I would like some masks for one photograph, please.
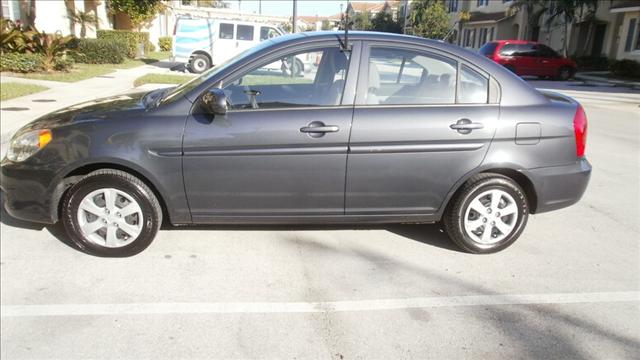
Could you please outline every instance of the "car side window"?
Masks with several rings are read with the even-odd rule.
[[[370,51],[368,68],[366,104],[374,105],[379,104],[399,105],[408,104],[451,104],[455,103],[456,87],[456,74],[457,62],[453,60],[434,54],[406,49],[382,48],[373,47]]]
[[[245,25],[238,25],[237,28],[237,40],[253,41],[254,37],[254,28],[253,26]]]
[[[222,39],[233,39],[234,37],[234,26],[233,24],[225,23],[220,23],[219,30],[219,38]]]
[[[229,101],[229,110],[248,110],[298,107],[335,106],[340,104],[344,87],[349,61],[348,53],[343,52],[337,47],[332,47],[292,53],[256,67],[222,87]]]
[[[274,28],[270,27],[261,27],[260,32],[260,41],[269,40],[267,39],[273,38],[279,35],[279,34]]]
[[[483,75],[463,64],[461,67],[460,78],[460,91],[458,97],[458,102],[468,104],[484,104],[488,102],[489,79]]]

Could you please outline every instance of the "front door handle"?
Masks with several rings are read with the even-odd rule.
[[[467,134],[471,133],[472,130],[475,130],[484,128],[484,125],[481,123],[475,123],[468,119],[460,119],[454,124],[450,124],[450,128],[457,131],[462,134]]]
[[[304,127],[300,128],[300,132],[304,133],[308,133],[312,137],[321,137],[326,133],[337,132],[339,131],[339,127],[335,125],[326,125],[322,122],[318,121],[314,121]]]

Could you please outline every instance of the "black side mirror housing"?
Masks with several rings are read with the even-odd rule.
[[[203,95],[202,99],[202,103],[204,110],[208,113],[215,115],[225,115],[227,111],[227,99],[226,95],[222,89],[218,88],[212,88]]]

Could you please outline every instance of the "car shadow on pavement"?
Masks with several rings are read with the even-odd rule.
[[[463,252],[453,244],[439,224],[384,224],[380,225],[372,224],[368,225],[348,224],[295,225],[205,225],[175,226],[164,224],[162,230],[170,231],[191,230],[216,231],[214,230],[236,231],[317,231],[340,230],[385,230],[397,235],[414,241],[452,251],[459,252]]]

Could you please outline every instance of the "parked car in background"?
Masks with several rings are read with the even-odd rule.
[[[479,49],[479,53],[504,66],[519,76],[537,76],[541,78],[550,78],[562,80],[568,80],[575,74],[577,67],[576,63],[572,60],[559,55],[557,52],[545,45],[530,41],[514,40],[500,40],[487,43]]]
[[[174,30],[173,51],[173,61],[186,64],[189,71],[196,73],[201,73],[213,66],[221,63],[265,40],[283,35],[284,31],[277,26],[272,24],[228,20],[182,17],[177,19]],[[299,75],[303,71],[304,65],[299,59],[289,64],[294,74]]]
[[[348,48],[343,33],[321,32],[288,35],[269,40],[177,87],[98,100],[63,109],[42,117],[22,128],[12,139],[0,172],[6,210],[18,219],[51,224],[62,221],[70,238],[85,251],[103,256],[129,256],[144,250],[154,238],[164,218],[172,224],[432,223],[441,221],[451,239],[466,251],[477,253],[496,252],[512,244],[522,234],[530,213],[542,213],[572,205],[581,198],[589,182],[591,167],[585,156],[587,118],[581,105],[571,98],[550,92],[539,92],[496,63],[450,44],[409,36],[368,32],[350,32]],[[286,59],[303,56],[319,63],[302,77],[267,71]]]

